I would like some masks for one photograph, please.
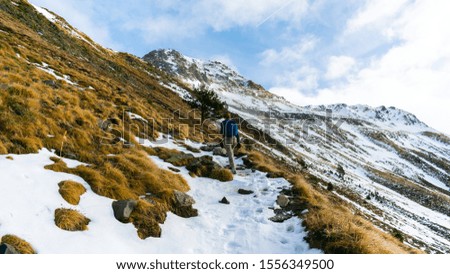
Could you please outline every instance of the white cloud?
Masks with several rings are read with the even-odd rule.
[[[413,2],[412,0],[375,0],[373,1],[366,1],[365,5],[354,17],[347,21],[347,27],[346,32],[355,32],[363,29],[372,28],[385,28],[387,24],[397,16],[404,9],[406,4]]]
[[[329,62],[326,74],[325,75],[325,79],[330,80],[335,80],[347,75],[352,69],[355,66],[356,62],[354,58],[347,56],[332,56],[329,58]]]
[[[317,39],[312,36],[304,38],[298,43],[292,46],[284,47],[281,50],[269,49],[261,53],[261,59],[260,64],[264,66],[271,66],[275,64],[295,64],[306,61],[305,54],[314,49],[317,43]]]
[[[281,21],[293,23],[298,23],[307,11],[309,6],[307,0],[292,0],[287,2],[283,0],[249,0],[245,1],[237,0],[173,0],[169,1],[153,0],[145,3],[145,4],[138,0],[137,4],[151,6],[155,14],[148,14],[145,20],[140,16],[134,17],[129,17],[125,26],[126,30],[136,30],[141,31],[148,41],[173,40],[179,40],[180,38],[193,37],[210,29],[217,31],[222,31],[237,27],[245,27],[254,28],[259,27],[262,23],[279,22]]]
[[[450,18],[447,13],[450,8],[450,2],[445,0],[435,1],[418,0],[413,3],[403,7],[402,11],[396,11],[397,15],[385,28],[389,28],[391,32],[400,42],[393,46],[379,57],[370,57],[371,61],[366,66],[355,72],[353,77],[336,85],[330,85],[322,88],[313,96],[309,96],[299,93],[297,87],[288,85],[273,87],[272,91],[301,104],[326,104],[342,102],[352,104],[362,103],[374,106],[381,105],[391,105],[402,108],[415,114],[425,122],[439,130],[450,133],[450,123],[448,123],[450,98],[450,37]],[[370,28],[380,20],[385,20],[383,16],[374,16],[366,23],[350,23],[357,25],[360,31]],[[371,1],[370,9],[382,9],[384,0]],[[365,10],[364,14],[379,14],[379,10]],[[359,12],[355,18],[351,18],[349,22],[357,22],[361,16]]]
[[[308,8],[308,2],[304,0],[296,1],[267,0],[263,1],[257,0],[248,0],[244,1],[236,0],[203,0],[196,10],[200,7],[201,13],[204,17],[205,21],[217,31],[228,29],[235,26],[257,26],[263,23],[271,20],[278,21],[278,20],[283,21],[298,22],[302,17]]]
[[[239,71],[237,66],[236,66],[234,62],[230,56],[226,54],[222,54],[220,55],[215,55],[210,57],[209,59],[213,61],[218,61],[226,65],[233,70],[237,72]]]
[[[200,34],[203,30],[199,25],[194,22],[190,21],[185,21],[177,20],[168,16],[161,16],[157,17],[151,17],[144,20],[138,21],[133,21],[133,20],[125,22],[122,27],[127,31],[140,30],[142,37],[146,42],[150,44],[158,42],[164,40],[168,40],[172,41],[177,40],[181,40],[185,38],[190,38]]]
[[[283,86],[296,87],[299,91],[307,93],[314,89],[318,88],[319,71],[309,64],[308,52],[309,53],[314,50],[318,40],[313,36],[309,36],[304,38],[298,43],[290,47],[284,47],[280,50],[270,49],[266,50],[260,54],[261,61],[260,62],[261,67],[269,72],[268,77],[272,78],[275,85],[278,86]]]

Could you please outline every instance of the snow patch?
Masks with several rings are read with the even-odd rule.
[[[36,10],[50,21],[50,22],[55,23],[57,20],[56,16],[48,11],[47,9],[31,4]]]

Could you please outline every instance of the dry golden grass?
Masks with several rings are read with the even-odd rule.
[[[304,217],[304,223],[308,231],[308,241],[312,247],[320,248],[327,253],[338,254],[342,253],[347,254],[387,254],[420,253],[420,251],[406,246],[390,235],[374,227],[372,223],[353,213],[339,201],[330,198],[316,190],[301,176],[296,176],[289,179],[295,189],[299,194],[300,198],[305,200],[309,206],[309,213]]]
[[[189,164],[194,160],[194,156],[186,154],[175,149],[170,149],[163,147],[155,147],[154,150],[157,156],[161,159],[174,165],[179,167],[181,166],[185,166]]]
[[[55,209],[54,217],[55,225],[64,230],[71,231],[83,231],[88,229],[88,225],[90,221],[90,219],[86,217],[82,214],[76,210],[63,208]]]
[[[67,168],[66,164],[60,159],[56,157],[51,158],[55,163],[44,168],[56,171],[70,173],[80,176],[89,184],[94,192],[103,196],[118,200],[127,199],[137,199],[138,197],[147,193],[156,193],[166,189],[174,189],[185,192],[189,190],[189,186],[184,178],[180,175],[167,170],[161,169],[154,164],[144,151],[136,150],[131,150],[129,153],[125,152],[119,155],[105,157],[104,161],[99,161],[98,165],[87,166],[81,165],[73,169]]]
[[[76,174],[84,179],[91,187],[93,191],[99,195],[119,200],[126,199],[135,199],[139,196],[134,192],[135,190],[128,188],[128,182],[123,184],[115,179],[109,180],[109,176],[114,173],[109,173],[100,166],[96,167],[79,166],[72,170],[68,170],[67,172]]]
[[[10,245],[15,248],[18,253],[23,254],[36,254],[36,252],[30,244],[24,240],[14,235],[8,234],[9,235],[5,235],[0,239],[0,243],[5,243]]]
[[[258,151],[251,151],[248,155],[248,159],[249,159],[253,167],[254,168],[260,171],[275,174],[279,177],[284,177],[286,176],[285,171],[280,168],[278,164],[275,163],[273,159],[270,158]]]
[[[8,154],[8,150],[7,149],[0,140],[0,154]]]
[[[85,187],[81,184],[80,183],[68,180],[69,181],[63,181],[58,184],[59,188],[59,192],[64,199],[69,203],[73,205],[78,205],[80,200],[80,196],[86,192],[86,191]]]
[[[223,182],[232,181],[233,179],[233,175],[231,171],[227,169],[223,168],[219,169],[215,169],[211,172],[209,177]]]
[[[160,237],[161,233],[161,229],[159,224],[164,222],[166,218],[166,211],[169,209],[164,204],[158,203],[159,206],[156,206],[148,202],[143,200],[139,200],[136,207],[133,211],[130,217],[130,221],[133,223],[137,230],[138,235],[141,239],[145,239],[149,237]]]

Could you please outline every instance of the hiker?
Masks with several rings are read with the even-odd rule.
[[[233,174],[236,174],[236,169],[234,161],[234,157],[233,148],[236,144],[236,141],[239,147],[240,145],[240,139],[238,131],[238,126],[236,122],[232,120],[231,119],[231,115],[228,111],[224,116],[225,120],[221,122],[220,132],[224,138],[223,140],[223,144],[226,150],[228,158],[229,158],[229,163]]]

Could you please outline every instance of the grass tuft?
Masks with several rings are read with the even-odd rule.
[[[149,237],[161,237],[161,229],[159,224],[164,222],[166,218],[166,214],[165,212],[169,209],[162,206],[156,206],[148,202],[143,200],[139,200],[136,207],[133,211],[130,217],[131,222],[133,223],[137,230],[138,235],[140,239],[145,239]]]
[[[223,182],[232,181],[233,179],[233,175],[231,171],[227,169],[223,168],[219,168],[221,169],[214,169],[210,174],[210,178],[218,180]]]
[[[73,205],[78,205],[80,200],[80,196],[86,192],[86,191],[85,187],[81,184],[80,183],[68,180],[69,181],[63,181],[58,184],[59,188],[59,192],[64,199],[69,203]]]
[[[14,235],[8,234],[1,237],[0,243],[5,243],[10,245],[15,248],[18,253],[22,254],[36,254],[36,252],[30,244],[24,240]]]
[[[82,214],[76,210],[63,208],[55,209],[54,217],[55,225],[64,230],[71,231],[83,231],[88,229],[88,224],[90,223],[90,219],[86,217]]]

